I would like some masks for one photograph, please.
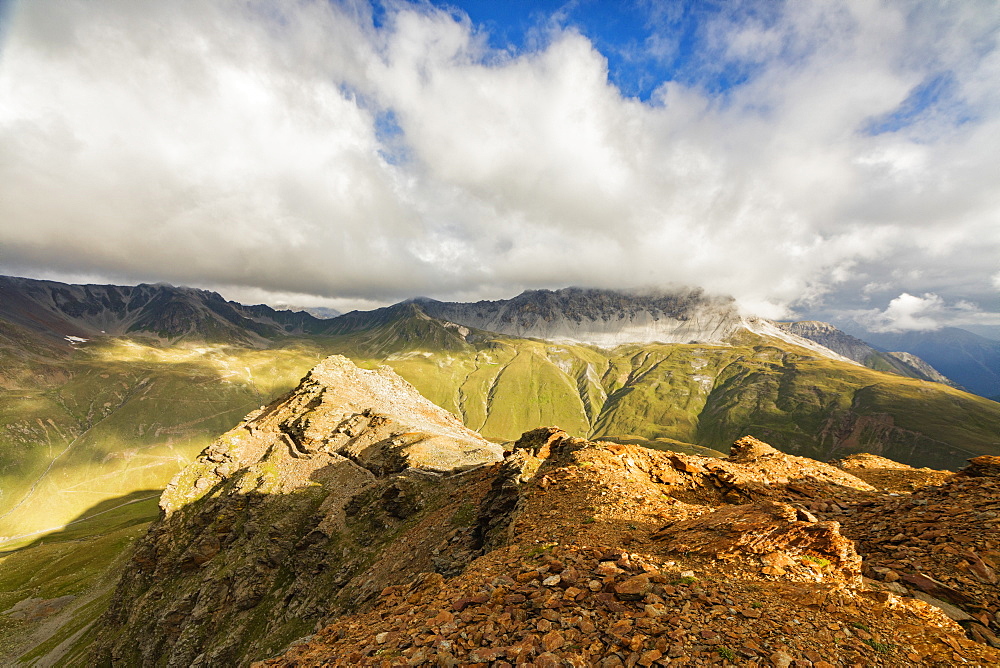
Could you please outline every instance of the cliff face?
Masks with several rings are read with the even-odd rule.
[[[527,291],[512,299],[471,303],[450,303],[418,299],[418,304],[428,315],[474,328],[516,336],[581,342],[607,347],[636,342],[688,343],[693,342],[720,343],[742,328],[742,321],[731,299],[706,297],[700,290],[678,290],[672,293],[633,293],[591,289],[569,288],[555,291],[543,290]]]
[[[391,370],[365,371],[336,355],[316,366],[293,393],[254,413],[208,448],[168,486],[160,500],[161,517],[134,552],[133,567],[120,582],[109,610],[102,618],[93,660],[100,665],[233,666],[249,658],[275,653],[289,641],[308,633],[317,621],[338,608],[348,609],[378,592],[380,580],[424,570],[458,568],[470,558],[464,543],[432,556],[429,545],[442,541],[453,528],[446,515],[467,500],[450,496],[460,485],[473,500],[476,472],[462,473],[499,460],[503,450],[463,426],[454,416],[430,403]]]

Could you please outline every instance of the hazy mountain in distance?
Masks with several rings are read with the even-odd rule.
[[[878,350],[864,341],[841,330],[829,323],[817,321],[799,321],[776,323],[782,328],[797,335],[816,342],[844,356],[870,368],[910,377],[958,386],[955,382],[943,375],[932,366],[918,356],[905,352],[886,352]]]
[[[881,333],[865,331],[858,326],[853,332],[880,349],[906,352],[918,356],[943,374],[971,392],[1000,401],[1000,341],[987,338],[959,328],[947,327],[932,331],[887,332]]]
[[[332,319],[344,314],[336,309],[328,307],[290,305],[282,303],[275,304],[278,311],[304,312],[322,320]]]

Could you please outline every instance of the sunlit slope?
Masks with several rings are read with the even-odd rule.
[[[324,355],[313,345],[264,350],[219,346],[197,346],[160,348],[122,340],[109,339],[90,343],[38,362],[35,374],[10,374],[0,393],[0,535],[8,539],[62,526],[84,509],[111,497],[118,497],[140,489],[161,489],[171,477],[214,438],[240,420],[246,413],[292,387],[310,366]],[[3,353],[12,358],[17,352],[8,347]]]
[[[91,625],[107,606],[115,583],[132,555],[127,549],[131,542],[145,533],[150,520],[158,515],[158,490],[143,490],[127,496],[108,500],[87,509],[64,530],[48,534],[16,550],[0,549],[0,609],[11,610],[20,604],[24,609],[21,615],[0,615],[0,665],[26,665],[45,656],[40,665],[87,666],[85,648],[97,632]],[[32,602],[53,605],[53,612],[31,615]]]
[[[158,489],[197,452],[250,411],[292,387],[318,359],[339,351],[367,367],[387,363],[429,398],[493,440],[508,441],[541,424],[556,424],[576,434],[660,445],[692,444],[724,451],[737,437],[750,433],[788,451],[824,459],[858,451],[876,452],[911,464],[956,468],[973,454],[1000,453],[1000,404],[929,382],[918,381],[817,357],[813,352],[747,333],[736,345],[654,344],[621,346],[613,350],[514,337],[473,330],[428,317],[413,303],[358,315],[341,330],[321,338],[277,340],[270,349],[189,343],[165,348],[112,337],[74,348],[37,341],[11,325],[0,332],[0,536],[19,536],[58,527],[95,503],[142,489]]]
[[[330,339],[330,346],[369,366],[386,362],[432,400],[462,417],[466,423],[494,440],[509,440],[540,424],[553,424],[595,438],[629,439],[635,442],[695,444],[724,451],[738,437],[751,433],[788,451],[824,459],[864,450],[879,453],[911,464],[955,468],[975,454],[1000,453],[1000,405],[937,383],[910,379],[816,356],[812,351],[746,332],[732,345],[678,344],[627,345],[609,351],[590,346],[525,339],[460,328],[425,316],[411,303],[405,311],[381,314],[366,327],[359,317],[350,332]]]

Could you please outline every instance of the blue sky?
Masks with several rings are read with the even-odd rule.
[[[536,50],[544,44],[548,31],[554,27],[577,30],[589,39],[608,60],[609,78],[625,95],[649,101],[652,94],[663,82],[671,80],[702,86],[711,91],[721,93],[752,76],[752,67],[746,64],[718,59],[705,29],[712,17],[729,16],[736,20],[756,20],[766,23],[776,15],[777,2],[751,3],[695,1],[691,2],[603,2],[596,0],[583,0],[575,2],[434,2],[436,6],[462,13],[487,35],[491,48],[516,54]]]
[[[945,324],[1000,329],[1000,15],[994,0],[606,2],[434,2],[323,0],[263,4],[254,0],[25,0],[5,4],[0,61],[0,273],[120,283],[165,281],[215,289],[236,300],[358,308],[420,295],[459,300],[509,297],[524,289],[584,285],[619,289],[694,285],[736,297],[745,310],[773,317],[856,318],[878,328],[928,329]]]

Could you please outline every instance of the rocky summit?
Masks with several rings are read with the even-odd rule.
[[[293,392],[254,413],[211,446],[171,483],[161,499],[161,518],[136,546],[108,610],[98,622],[90,664],[119,666],[465,666],[689,666],[700,665],[831,666],[996,665],[1000,662],[998,568],[1000,557],[1000,462],[979,456],[959,474],[910,467],[868,454],[829,464],[786,454],[750,436],[737,440],[727,458],[695,456],[573,437],[555,426],[528,431],[505,452],[433,405],[389,369],[365,370],[338,356],[318,364]]]

